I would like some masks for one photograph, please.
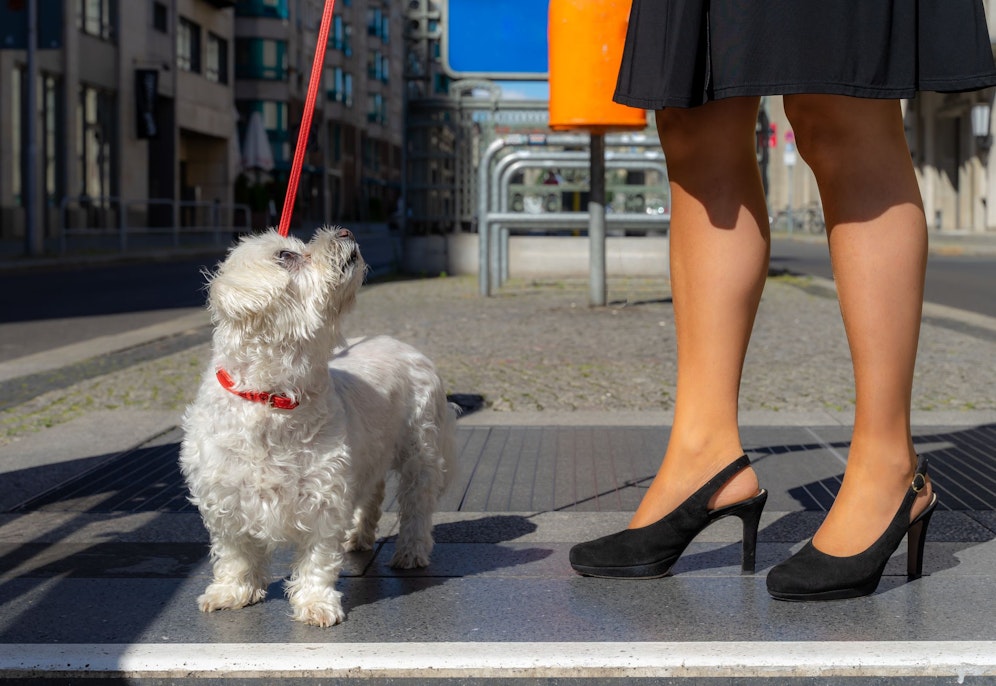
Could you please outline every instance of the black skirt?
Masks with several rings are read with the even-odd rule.
[[[820,93],[876,98],[910,98],[918,91],[959,92],[996,85],[996,69],[981,0],[634,0],[614,99],[621,103],[647,109],[694,106],[725,97]]]

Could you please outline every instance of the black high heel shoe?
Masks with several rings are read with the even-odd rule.
[[[912,483],[897,513],[884,533],[865,551],[849,557],[832,556],[815,549],[811,540],[796,554],[773,568],[767,576],[767,587],[772,597],[781,600],[798,601],[843,599],[869,595],[875,591],[890,557],[898,547],[905,534],[908,538],[907,580],[918,579],[922,574],[923,553],[927,527],[938,502],[936,494],[932,495],[931,502],[922,513],[910,523],[910,513],[917,494],[926,486],[927,458],[920,457]]]
[[[665,576],[695,536],[716,520],[729,516],[740,517],[743,526],[742,572],[754,573],[757,534],[760,517],[768,494],[763,489],[755,496],[744,501],[712,510],[708,510],[708,502],[715,492],[739,472],[749,466],[749,459],[745,454],[717,474],[673,511],[650,525],[635,529],[628,529],[591,541],[575,545],[570,552],[570,565],[582,575],[609,578],[647,579]]]

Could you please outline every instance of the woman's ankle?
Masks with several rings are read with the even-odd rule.
[[[714,476],[744,453],[738,442],[735,446],[718,449],[713,453],[701,453],[683,452],[671,445],[660,469],[629,524],[629,528],[638,528],[653,523],[672,511]],[[756,495],[759,490],[757,475],[751,467],[747,467],[736,474],[717,490],[709,502],[709,508],[713,509],[740,502]]]
[[[915,456],[908,458],[906,448],[896,446],[871,449],[866,442],[856,446],[852,444],[844,479],[830,512],[812,540],[817,549],[832,555],[845,556],[860,552],[872,544],[891,522],[913,482],[915,470]],[[911,510],[911,520],[929,506],[932,487],[929,483],[920,490]]]

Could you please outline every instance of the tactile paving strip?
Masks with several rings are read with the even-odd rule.
[[[441,511],[513,512],[560,511],[633,511],[656,472],[667,437],[667,429],[644,427],[468,427],[458,428],[458,466],[455,483],[440,502]],[[175,512],[194,511],[178,468],[180,432],[178,428],[150,445],[124,452],[93,469],[15,508],[14,511],[76,511],[97,513],[154,511]],[[996,424],[956,430],[920,430],[915,439],[919,452],[929,455],[931,476],[945,510],[996,510]],[[846,443],[830,443],[812,439],[820,430],[780,429],[783,440],[757,442],[748,448],[770,492],[781,490],[791,496],[792,509],[827,510],[839,486],[843,464],[826,456],[827,449],[846,453]],[[385,509],[390,510],[395,506],[390,489]]]

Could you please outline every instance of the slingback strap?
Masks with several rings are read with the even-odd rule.
[[[735,460],[715,475],[704,485],[697,491],[696,496],[700,493],[706,493],[710,496],[738,473],[744,469],[750,466],[750,460],[745,453]]]
[[[722,469],[687,499],[687,503],[701,513],[708,512],[708,502],[716,492],[739,472],[750,466],[750,460],[745,453]]]
[[[926,456],[918,456],[918,461],[915,475],[914,476],[911,488],[914,493],[919,493],[927,484],[927,478],[928,461]]]

